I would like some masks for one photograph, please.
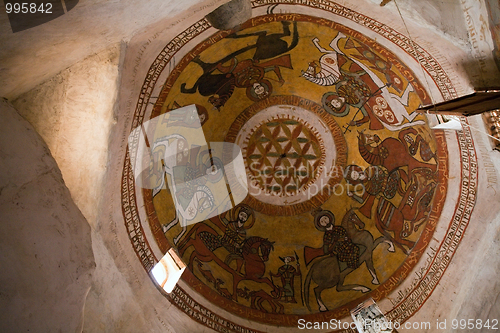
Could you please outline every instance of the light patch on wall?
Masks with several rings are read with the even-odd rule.
[[[163,289],[168,293],[172,292],[172,291],[180,278],[186,267],[173,248],[171,248],[164,256],[154,267],[151,271],[151,273],[158,284]]]

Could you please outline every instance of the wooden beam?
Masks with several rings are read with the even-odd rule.
[[[486,90],[480,90],[468,95],[463,96],[450,100],[439,103],[419,107],[415,112],[422,113],[426,113],[443,115],[466,116],[470,116],[494,110],[500,109],[500,89],[488,89]]]

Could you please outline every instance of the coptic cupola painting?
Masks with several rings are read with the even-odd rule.
[[[123,196],[124,217],[134,248],[147,271],[172,246],[188,266],[183,276],[183,287],[178,286],[170,297],[182,308],[190,294],[202,295],[209,303],[237,316],[266,324],[295,326],[299,317],[312,321],[343,317],[364,299],[382,300],[401,284],[426,250],[435,231],[447,193],[448,175],[448,149],[443,131],[430,129],[426,116],[414,112],[417,107],[432,103],[425,82],[386,45],[376,41],[384,34],[400,41],[399,52],[411,52],[406,40],[387,26],[384,33],[377,22],[336,5],[288,6],[255,2],[252,18],[236,29],[217,31],[205,20],[197,22],[169,42],[154,61],[138,102],[135,126],[170,112],[172,120],[176,110],[195,103],[206,142],[231,142],[241,150],[248,189],[246,197],[232,209],[221,207],[206,184],[220,182],[224,161],[217,160],[206,146],[193,144],[186,138],[172,137],[176,167],[161,176],[184,180],[175,189],[136,189]],[[394,316],[403,315],[397,309],[419,285],[414,285],[394,303]],[[450,94],[450,87],[440,83],[439,68],[435,67],[434,78],[443,95]],[[131,190],[130,167],[125,161],[123,187]],[[185,225],[182,221],[212,211],[201,222]],[[355,22],[371,33],[370,37],[354,28]],[[168,162],[150,167],[164,170]],[[189,124],[189,119],[180,119],[176,122]],[[158,145],[158,153],[166,146]]]

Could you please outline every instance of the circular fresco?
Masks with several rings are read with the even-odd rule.
[[[409,69],[390,52],[374,41],[339,24],[320,18],[303,15],[283,16],[267,15],[249,20],[236,31],[222,31],[200,43],[184,56],[163,84],[152,117],[168,113],[187,105],[196,104],[206,142],[231,142],[240,147],[248,183],[248,196],[233,208],[188,226],[175,206],[169,190],[143,190],[149,225],[162,252],[174,245],[188,267],[182,279],[211,302],[228,311],[253,320],[280,325],[296,325],[298,318],[314,321],[341,317],[365,298],[381,299],[396,287],[394,278],[415,265],[428,243],[423,238],[433,234],[446,192],[446,145],[444,139],[438,144],[424,117],[413,112],[419,105],[430,103],[423,87]],[[188,140],[182,143],[191,148],[182,152],[186,170],[206,170],[196,164],[200,154],[209,155]],[[198,200],[195,191],[183,189],[181,195],[191,202]],[[197,208],[208,201],[204,198]]]

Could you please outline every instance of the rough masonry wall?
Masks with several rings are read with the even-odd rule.
[[[105,174],[112,162],[108,160],[109,134],[116,121],[123,121],[127,115],[114,115],[121,69],[121,59],[126,45],[118,44],[73,65],[13,101],[20,113],[32,123],[36,130],[45,140],[60,167],[64,179],[76,203],[91,225],[92,247],[95,257],[96,269],[92,277],[92,284],[85,306],[84,332],[113,331],[126,332],[149,331],[167,332],[176,330],[201,332],[205,330],[168,302],[158,291],[137,261],[135,254],[131,253],[128,236],[120,231],[119,242],[116,228],[123,228],[123,224],[117,226],[110,224],[109,215],[99,213],[99,206],[110,206],[109,195],[102,195]],[[186,18],[181,16],[170,22],[170,29]],[[216,1],[204,7],[212,8],[223,1]],[[112,187],[112,191],[120,192],[120,185]],[[190,16],[202,9],[185,13]],[[83,302],[77,307],[83,312]],[[70,298],[59,303],[72,302]],[[61,66],[56,60],[54,66]]]
[[[22,116],[30,122],[47,143],[62,172],[65,181],[75,202],[91,225],[95,226],[99,201],[102,189],[102,182],[106,169],[109,133],[114,121],[114,104],[117,98],[117,92],[119,81],[119,66],[122,47],[119,43],[111,48],[88,58],[74,65],[16,99],[13,103]]]
[[[466,57],[457,57],[448,53],[446,56],[453,66],[466,74],[466,78],[463,82],[465,90],[459,91],[459,95],[465,94],[476,88],[494,87],[498,86],[498,70],[496,66],[492,51],[495,47],[495,38],[498,27],[490,26],[498,15],[498,9],[490,4],[488,0],[471,0],[449,1],[437,0],[409,1],[395,0],[382,7],[392,21],[389,25],[405,34],[409,34],[413,41],[422,46],[426,46],[433,43],[429,40],[430,36],[421,33],[426,30],[432,31],[438,36],[452,43],[467,53]],[[441,53],[447,54],[445,48],[426,48],[435,55]],[[372,2],[376,2],[379,0],[366,0]],[[446,63],[440,64],[447,67]]]
[[[500,152],[492,149],[496,143],[485,135],[475,131],[477,136],[476,145],[478,153],[480,157],[483,180],[489,193],[477,201],[479,206],[490,207],[490,215],[482,216],[475,219],[471,228],[472,232],[465,235],[470,237],[470,241],[465,248],[463,252],[475,252],[475,257],[470,260],[457,260],[457,265],[466,262],[463,269],[469,273],[465,282],[465,287],[455,291],[459,294],[459,301],[454,306],[453,313],[457,319],[474,319],[484,321],[500,318],[500,281],[497,276],[500,269],[500,224],[500,214],[497,207],[498,197],[497,188],[500,177],[497,170],[500,170]],[[480,129],[485,127],[481,116],[469,117],[472,126]],[[483,327],[479,332],[489,332],[487,328]],[[483,132],[487,132],[486,127]]]
[[[60,171],[47,146],[29,123],[20,116],[12,106],[5,101],[0,101],[0,224],[0,263],[0,321],[3,332],[80,332],[83,324],[83,308],[95,264],[91,246],[90,227],[82,214],[71,198]]]
[[[448,2],[440,0],[425,0],[416,2],[399,0],[397,3],[404,19],[417,21],[423,27],[431,28],[436,31],[444,37],[458,45],[465,45],[468,39],[466,26],[464,20],[464,15],[460,1]],[[391,1],[385,7],[396,15],[399,15],[395,1]],[[418,35],[418,31],[410,31],[410,34]]]

